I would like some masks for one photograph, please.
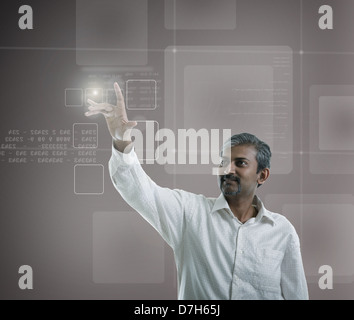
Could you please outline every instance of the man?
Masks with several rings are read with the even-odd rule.
[[[112,155],[109,165],[112,182],[125,201],[138,212],[153,226],[173,249],[178,273],[178,299],[308,299],[308,291],[301,257],[299,239],[294,228],[284,216],[268,211],[255,193],[257,188],[263,184],[269,176],[271,151],[267,145],[251,134],[235,135],[223,148],[219,176],[221,195],[217,198],[208,198],[178,189],[173,190],[156,185],[143,170],[133,149],[130,132],[137,122],[128,120],[123,97],[119,87],[116,82],[114,86],[117,98],[117,106],[89,101],[90,107],[86,115],[103,114],[113,139]]]

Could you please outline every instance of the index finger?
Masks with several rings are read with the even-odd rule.
[[[123,102],[124,100],[122,92],[117,82],[115,82],[114,85],[114,89],[116,94],[117,100],[117,102]]]

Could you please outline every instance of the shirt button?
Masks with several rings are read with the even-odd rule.
[[[244,250],[240,250],[240,253],[243,254],[244,252]]]

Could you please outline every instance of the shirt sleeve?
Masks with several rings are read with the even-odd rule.
[[[284,299],[289,300],[307,300],[309,299],[306,279],[303,266],[300,248],[300,244],[297,233],[294,230],[295,234],[292,235],[292,239],[289,243],[285,253],[281,268],[281,284],[282,292]]]
[[[163,238],[174,250],[180,245],[187,221],[191,218],[193,203],[193,194],[182,190],[165,188],[158,186],[145,172],[141,166],[133,148],[129,153],[121,153],[112,146],[112,155],[109,161],[109,171],[113,184],[124,200],[158,231]]]

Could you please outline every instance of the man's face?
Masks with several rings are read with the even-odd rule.
[[[258,164],[256,159],[257,151],[253,146],[247,145],[239,145],[224,150],[219,172],[219,186],[225,197],[229,197],[236,196],[240,197],[253,195],[256,191],[260,174],[257,174],[257,170]]]

